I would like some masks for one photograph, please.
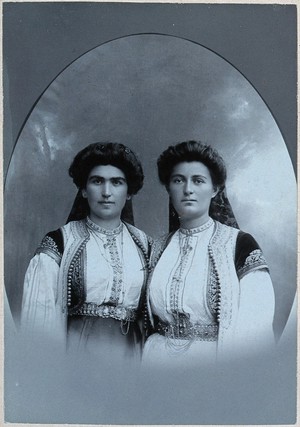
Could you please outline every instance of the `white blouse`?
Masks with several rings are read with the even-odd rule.
[[[191,322],[194,323],[206,324],[215,323],[213,315],[209,307],[207,299],[207,284],[209,261],[207,248],[213,232],[213,222],[209,222],[209,227],[200,228],[187,231],[183,230],[177,230],[169,244],[163,253],[159,261],[154,270],[150,286],[150,302],[153,313],[155,314],[162,320],[170,323],[174,321],[172,311],[188,314]]]
[[[121,228],[111,231],[104,230],[94,224],[89,229],[91,237],[86,246],[87,254],[86,290],[87,294],[86,301],[96,303],[99,305],[113,300],[117,304],[129,308],[137,308],[139,301],[141,285],[144,281],[144,274],[142,261],[136,247],[126,227],[121,223]],[[91,220],[87,225],[91,225]]]
[[[185,313],[193,324],[209,325],[217,323],[216,316],[209,303],[209,261],[208,246],[214,231],[213,220],[209,221],[198,229],[184,230],[180,229],[175,232],[156,265],[149,284],[149,301],[152,313],[158,317],[160,321],[167,323],[176,323],[176,313]],[[239,309],[235,340],[237,347],[236,356],[249,355],[258,349],[273,346],[273,333],[272,326],[275,303],[273,287],[268,271],[262,269],[248,272],[239,282]],[[175,363],[182,367],[187,366],[191,363],[215,363],[217,355],[217,341],[203,341],[195,339],[180,339],[153,333],[146,342],[143,354],[144,365],[148,365],[169,368]]]
[[[109,231],[105,230],[88,220],[87,225],[90,237],[86,244],[85,277],[86,302],[92,302],[98,305],[109,302],[128,308],[135,309],[138,305],[142,286],[145,280],[145,272],[143,260],[127,228],[122,224],[115,230]],[[54,259],[44,253],[34,255],[25,274],[21,321],[21,327],[33,331],[47,332],[55,335],[58,331],[63,330],[60,299],[61,295],[58,285],[59,265]],[[68,232],[68,225],[64,227],[65,237]]]

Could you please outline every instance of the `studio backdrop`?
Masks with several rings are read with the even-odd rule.
[[[154,238],[168,231],[168,196],[157,177],[156,161],[161,152],[171,144],[190,139],[200,140],[217,148],[225,160],[228,170],[227,193],[240,228],[252,234],[260,244],[268,261],[276,295],[276,309],[274,327],[277,337],[281,334],[289,315],[296,286],[296,183],[290,158],[284,141],[275,120],[257,91],[243,75],[223,58],[203,46],[181,38],[157,34],[142,34],[120,38],[101,45],[84,54],[62,71],[48,87],[33,108],[18,138],[7,174],[5,186],[5,283],[14,317],[18,319],[21,304],[23,280],[27,265],[42,237],[50,230],[56,229],[65,223],[77,191],[68,175],[68,168],[75,154],[88,144],[99,141],[121,142],[129,146],[136,152],[144,167],[145,181],[143,189],[133,200],[135,224]]]

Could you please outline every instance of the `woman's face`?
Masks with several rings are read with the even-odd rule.
[[[214,197],[217,193],[217,189],[214,188],[209,169],[202,163],[198,161],[194,161],[190,162],[182,162],[176,165],[173,170],[170,179],[168,191],[170,195],[172,203],[179,216],[181,226],[185,228],[191,228],[198,227],[206,222],[209,217],[208,213],[212,197]]]
[[[93,167],[89,175],[87,181],[86,188],[82,190],[83,197],[87,198],[90,210],[90,219],[98,225],[108,228],[114,228],[118,226],[120,222],[121,213],[128,197],[128,187],[125,175],[121,169],[111,165],[101,165]]]

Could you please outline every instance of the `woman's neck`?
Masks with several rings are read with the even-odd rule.
[[[113,230],[119,227],[121,222],[120,218],[117,218],[108,220],[104,220],[94,216],[95,215],[89,215],[89,219],[94,223],[100,227],[109,230]]]
[[[199,218],[193,218],[189,219],[179,218],[180,224],[180,228],[187,229],[191,229],[200,227],[210,220],[210,218],[208,214],[203,217]]]

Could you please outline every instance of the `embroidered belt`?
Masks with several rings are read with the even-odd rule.
[[[122,306],[100,305],[95,304],[97,303],[84,303],[77,311],[71,314],[71,316],[81,315],[84,316],[92,316],[106,318],[113,318],[117,320],[124,321],[134,321],[136,318],[136,310]]]
[[[190,323],[187,325],[179,325],[175,323],[165,323],[159,320],[156,331],[160,334],[169,338],[178,339],[183,339],[187,340],[192,339],[203,341],[216,341],[218,336],[218,324],[210,324],[206,325],[200,324],[194,324]]]

